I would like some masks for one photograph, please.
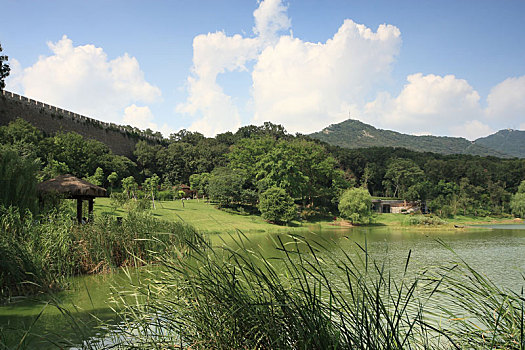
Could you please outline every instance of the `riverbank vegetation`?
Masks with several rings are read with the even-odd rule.
[[[525,345],[523,308],[525,301],[519,292],[500,289],[463,261],[412,271],[409,251],[400,276],[393,279],[385,262],[375,261],[364,247],[356,246],[356,252],[329,251],[330,242],[310,242],[296,235],[275,243],[280,254],[269,259],[255,250],[247,249],[245,238],[237,237],[229,246],[213,247],[207,244],[192,245],[186,257],[162,256],[163,271],[153,273],[132,289],[115,296],[119,306],[119,323],[106,326],[106,335],[89,343],[94,348],[110,345],[119,348],[160,348],[174,347],[200,349],[260,348],[264,349],[409,348],[494,348],[521,349]]]
[[[46,213],[46,217],[37,217],[28,212],[23,213],[15,207],[0,207],[0,300],[14,296],[32,294],[39,292],[56,291],[66,286],[67,278],[77,275],[105,272],[118,267],[131,266],[135,267],[158,261],[157,255],[166,253],[171,249],[181,249],[183,242],[194,242],[197,234],[193,228],[181,222],[171,222],[157,219],[146,213],[138,211],[130,211],[124,219],[118,222],[114,217],[103,215],[96,218],[94,222],[87,225],[79,225],[73,220],[74,212],[65,202],[58,210]]]

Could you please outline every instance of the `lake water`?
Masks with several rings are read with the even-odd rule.
[[[525,225],[511,225],[505,226],[495,225],[491,227],[478,227],[472,230],[410,230],[381,227],[343,229],[338,228],[321,230],[313,226],[311,231],[301,233],[307,241],[331,241],[334,254],[342,254],[341,251],[357,255],[358,245],[365,246],[373,258],[386,264],[394,276],[403,270],[409,251],[411,251],[411,270],[416,271],[425,267],[444,264],[458,258],[438,241],[440,240],[452,248],[456,254],[467,262],[478,271],[486,275],[499,286],[518,291],[525,285],[521,272],[525,272]],[[136,269],[129,272],[121,271],[111,274],[74,278],[71,282],[71,289],[53,296],[44,296],[38,299],[26,299],[0,307],[0,336],[3,342],[13,344],[24,335],[24,330],[31,329],[30,333],[45,334],[50,339],[59,340],[65,338],[76,344],[79,340],[72,334],[78,334],[71,318],[64,314],[68,312],[72,313],[76,320],[89,323],[93,315],[106,320],[112,320],[114,315],[108,302],[112,288],[127,288],[131,280],[139,279],[141,269]],[[248,247],[261,250],[264,256],[278,255],[275,244],[278,235],[285,242],[291,241],[290,237],[283,234],[264,234],[259,233],[248,235]],[[211,236],[212,243],[216,245],[226,244],[231,245],[232,238],[228,236]],[[37,337],[32,337],[31,347],[46,348],[55,348],[50,344],[41,344]],[[98,336],[97,329],[92,329],[82,337]],[[57,302],[67,311],[62,312],[55,306],[46,304]]]

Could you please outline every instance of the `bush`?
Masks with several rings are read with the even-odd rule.
[[[110,194],[110,200],[112,207],[116,208],[121,207],[122,207],[127,203],[129,199],[127,195],[128,194],[122,193],[114,192]]]
[[[271,187],[259,196],[259,205],[258,207],[264,219],[268,221],[280,224],[292,221],[296,216],[296,207],[292,198],[288,195],[284,189],[277,187]]]
[[[173,191],[169,190],[165,190],[163,191],[159,191],[157,194],[156,199],[160,201],[170,201],[174,200],[175,194]]]
[[[432,226],[445,225],[448,223],[447,222],[438,217],[431,216],[417,215],[410,215],[405,218],[404,223],[406,225],[430,225]]]
[[[372,198],[367,189],[363,188],[351,188],[346,190],[341,197],[338,207],[340,214],[340,216],[354,223],[366,224],[370,223],[372,216]]]
[[[152,203],[150,199],[146,198],[140,198],[142,199],[133,200],[129,200],[126,205],[125,207],[128,211],[132,212],[135,211],[142,212],[146,210],[151,209]]]

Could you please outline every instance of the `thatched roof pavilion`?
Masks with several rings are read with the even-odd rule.
[[[37,189],[39,193],[57,193],[65,196],[65,198],[77,200],[77,219],[80,224],[82,221],[82,201],[87,199],[89,204],[88,208],[89,216],[92,217],[93,207],[93,201],[95,197],[107,197],[107,191],[103,188],[90,183],[84,180],[75,177],[69,174],[65,175],[61,175],[55,178],[43,182],[37,185]]]

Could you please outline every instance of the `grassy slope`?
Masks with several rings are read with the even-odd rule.
[[[220,210],[214,206],[203,201],[190,200],[185,202],[185,206],[183,209],[181,201],[169,201],[157,202],[157,208],[152,211],[153,215],[164,220],[183,221],[192,225],[202,232],[232,232],[239,230],[246,232],[272,232],[284,230],[305,229],[314,226],[325,228],[337,228],[341,220],[336,223],[329,221],[320,221],[313,223],[302,223],[294,222],[292,226],[279,226],[265,222],[259,215],[238,215]],[[453,219],[447,219],[448,225],[436,227],[441,229],[448,228],[453,228],[453,225],[508,223],[517,223],[511,219],[505,219],[493,217],[486,217],[480,218],[472,217],[458,216]],[[375,217],[375,225],[383,225],[400,228],[433,228],[426,226],[407,226],[403,225],[406,214],[380,214]],[[105,213],[120,216],[126,216],[126,211],[121,208],[115,210],[111,207],[109,198],[100,198],[95,201],[95,214]],[[342,225],[341,228],[347,228],[347,225]]]
[[[280,230],[290,230],[292,227],[274,225],[266,222],[259,216],[251,215],[238,215],[230,213],[217,209],[216,207],[201,200],[189,200],[184,202],[184,209],[181,201],[168,201],[156,202],[156,209],[152,209],[153,215],[164,220],[180,220],[192,225],[200,231],[213,232],[232,232],[238,230],[245,232],[266,232]],[[106,213],[121,216],[125,216],[125,210],[120,208],[115,211],[111,206],[109,198],[98,198],[95,202],[95,214]],[[300,224],[295,223],[298,227]]]

